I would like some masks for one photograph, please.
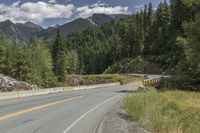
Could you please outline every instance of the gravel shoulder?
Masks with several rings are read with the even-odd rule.
[[[144,129],[139,126],[136,120],[132,119],[129,115],[123,108],[122,103],[119,103],[115,105],[110,112],[109,111],[105,117],[104,117],[102,122],[99,125],[95,133],[151,133],[151,132]]]

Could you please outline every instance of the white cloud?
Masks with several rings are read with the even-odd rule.
[[[48,3],[52,3],[53,4],[57,3],[56,0],[49,0]]]
[[[103,3],[99,1],[98,2],[91,5],[90,7],[95,8],[93,7],[98,7],[107,6],[106,3]]]
[[[135,10],[138,11],[139,11],[144,9],[144,5],[137,5],[136,7],[135,5]]]
[[[20,1],[19,1],[17,2],[16,2],[11,5],[0,4],[0,21],[4,21],[8,19],[9,19],[14,22],[18,22],[23,23],[29,21],[33,22],[38,24],[44,21],[45,19],[68,18],[73,14],[73,10],[75,9],[74,5],[70,4],[68,5],[54,4],[42,2],[40,1],[36,3],[31,2],[27,2],[20,5]]]
[[[20,0],[15,2],[11,5],[14,7],[20,6],[18,5],[22,2]]]
[[[152,9],[155,11],[157,10],[157,7]]]
[[[88,5],[81,7],[77,8],[77,10],[78,16],[76,17],[86,18],[92,15],[93,14],[101,13],[106,14],[128,14],[128,7],[117,6],[113,7],[112,6],[108,6],[104,3],[98,2],[94,4],[89,6],[90,5]]]

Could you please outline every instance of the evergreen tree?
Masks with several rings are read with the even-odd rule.
[[[52,52],[53,67],[53,71],[55,75],[56,77],[57,75],[58,80],[61,82],[65,80],[66,68],[66,52],[65,54],[66,50],[65,43],[63,35],[60,31],[59,29],[57,32],[57,36],[51,50]]]
[[[143,18],[143,23],[144,35],[146,36],[148,25],[148,16],[147,5],[145,4]]]
[[[70,51],[68,51],[66,57],[66,70],[67,74],[78,74],[79,72],[79,68],[78,55],[76,51],[72,50]]]
[[[154,45],[153,45],[155,50],[154,50],[155,52],[153,53],[159,54],[164,53],[169,51],[166,48],[168,41],[168,39],[167,39],[169,35],[168,32],[168,28],[170,24],[170,17],[171,19],[170,13],[170,9],[168,5],[165,0],[165,3],[160,3],[160,5],[159,5],[157,10],[156,15],[154,26],[155,29],[154,30],[157,35],[155,36],[158,36],[154,38]]]
[[[1,32],[0,35],[0,73],[2,73],[3,72],[5,68],[5,64],[4,63],[6,59],[6,53],[8,45],[6,44],[8,43],[5,38],[3,34]]]
[[[147,23],[148,21],[148,31],[150,31],[153,21],[153,10],[152,3],[150,1],[148,8],[148,16],[147,19],[148,17]]]
[[[183,70],[183,73],[187,72],[186,73],[190,78],[191,81],[192,79],[195,83],[196,84],[200,82],[200,51],[200,26],[199,28],[200,22],[200,13],[197,13],[195,19],[195,21],[186,23],[185,25],[185,29],[187,37],[187,39],[188,43],[187,43],[185,51],[186,55],[186,60],[183,61],[187,61],[188,59],[188,63],[187,66],[189,64],[185,70]]]
[[[37,77],[39,77],[40,85],[44,87],[51,87],[56,85],[57,80],[53,73],[53,67],[51,55],[50,49],[48,48],[46,43],[42,40],[37,39],[33,39],[30,44],[28,48],[33,52],[29,53],[33,59],[32,58],[32,63],[34,62],[37,71],[39,76]]]
[[[190,8],[186,8],[188,7],[183,3],[183,0],[170,0],[171,6],[172,17],[171,22],[171,28],[170,30],[172,31],[170,31],[173,36],[183,35],[183,21],[188,20],[192,17],[191,14]]]
[[[153,22],[153,10],[152,5],[150,2],[148,8],[147,24],[147,32],[145,38],[144,48],[143,53],[145,55],[150,54],[153,41],[153,36],[152,38],[153,32],[153,26],[152,28]]]

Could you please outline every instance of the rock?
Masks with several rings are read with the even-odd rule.
[[[35,85],[31,85],[25,82],[21,81],[17,81],[17,80],[10,77],[6,76],[2,74],[0,74],[0,92],[14,91],[21,90],[35,90],[39,88]]]

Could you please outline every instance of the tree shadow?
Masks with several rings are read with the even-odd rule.
[[[136,90],[119,90],[121,91],[116,91],[114,92],[121,93],[136,93]]]

